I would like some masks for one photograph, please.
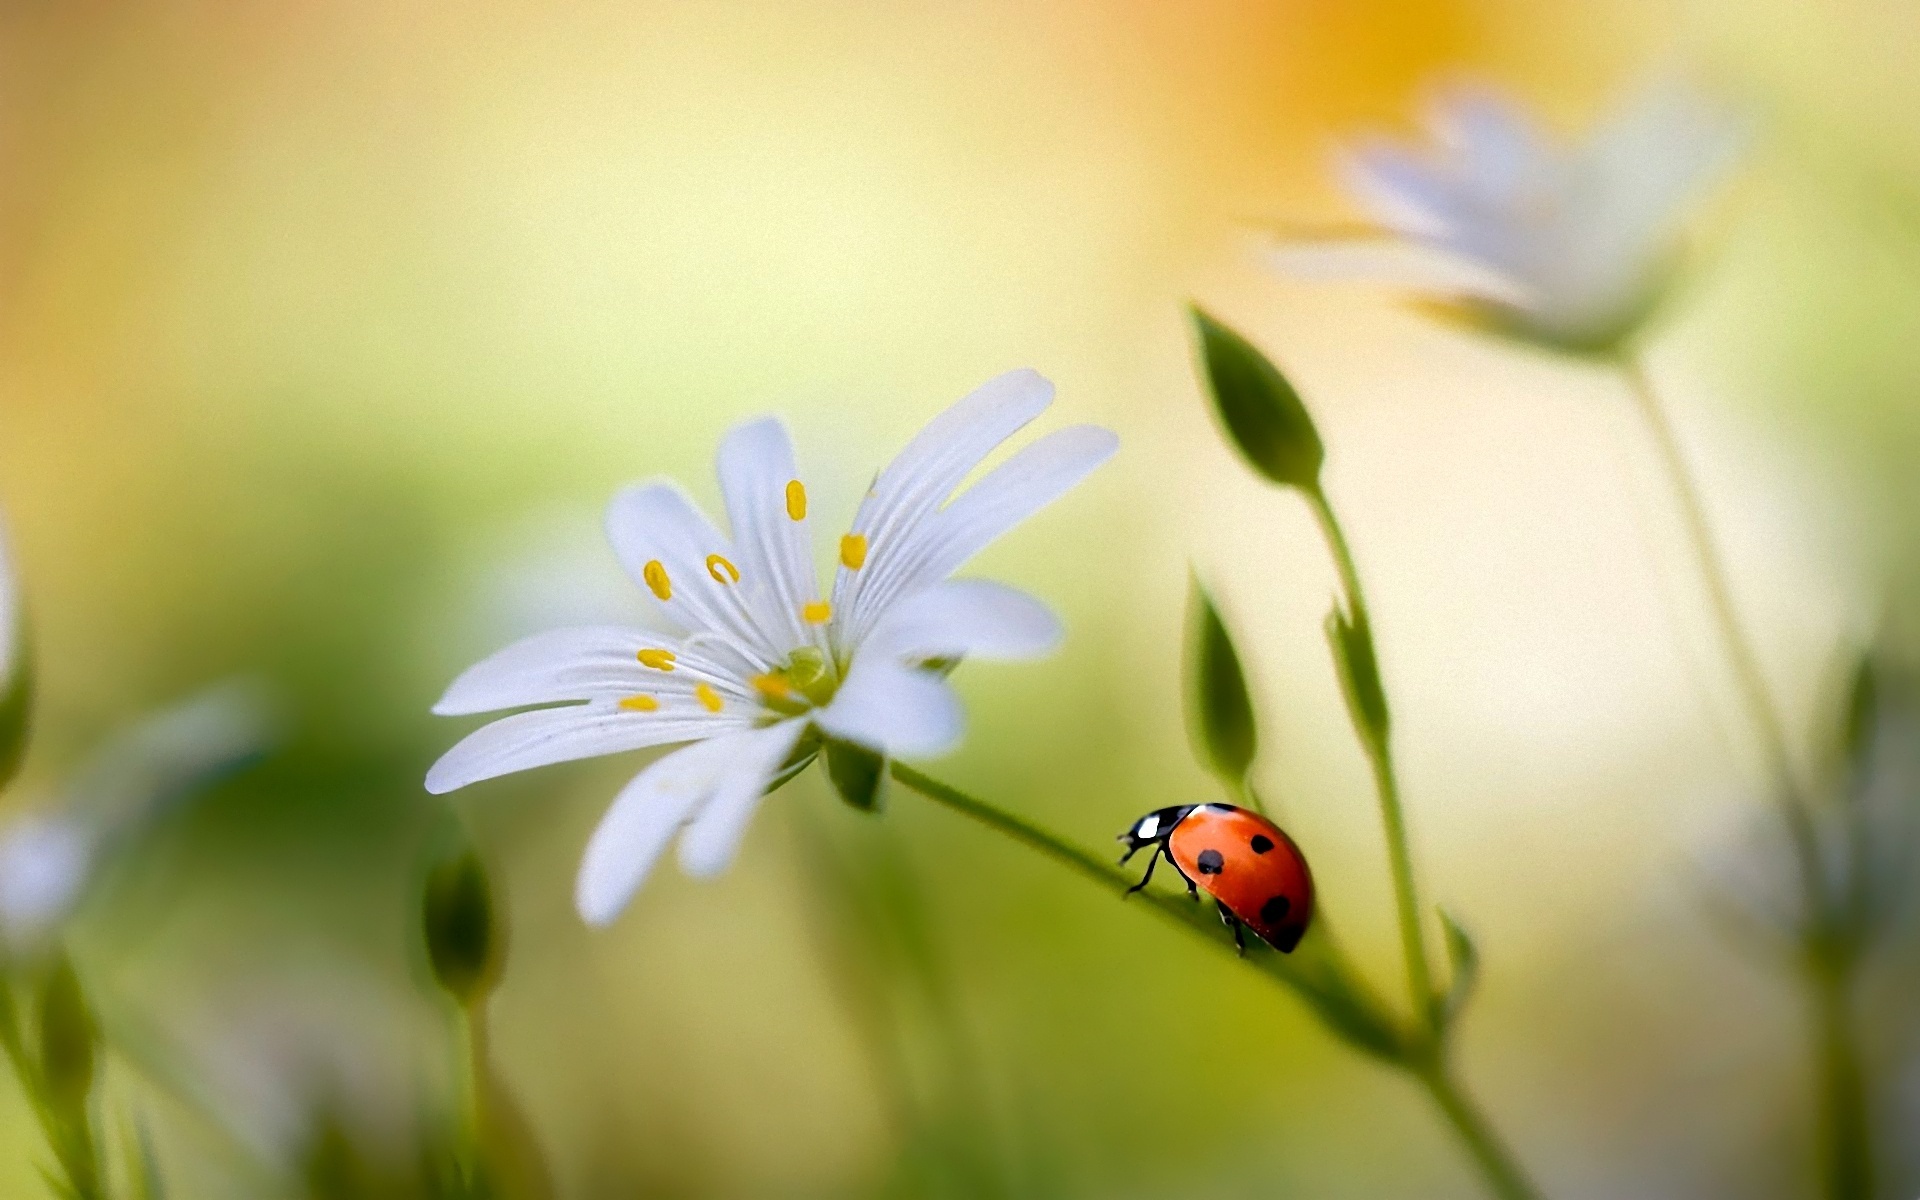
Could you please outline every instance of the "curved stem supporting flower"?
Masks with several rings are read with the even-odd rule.
[[[1484,1114],[1459,1085],[1442,1055],[1427,1069],[1415,1068],[1415,1072],[1431,1097],[1447,1118],[1486,1178],[1491,1189],[1504,1200],[1532,1200],[1539,1194]]]
[[[1468,1098],[1455,1077],[1443,1044],[1421,1015],[1411,1030],[1390,1014],[1347,963],[1321,919],[1293,956],[1258,953],[1237,960],[1277,981],[1295,993],[1333,1033],[1360,1050],[1412,1076],[1422,1084],[1469,1151],[1493,1192],[1504,1200],[1534,1200],[1539,1195],[1476,1105]],[[892,778],[911,790],[967,816],[1124,897],[1133,883],[1131,876],[1096,855],[1023,818],[895,761],[889,766]],[[1223,952],[1233,952],[1219,925],[1202,907],[1168,893],[1140,892],[1140,899]]]
[[[1397,779],[1384,717],[1377,723],[1367,722],[1356,708],[1354,725],[1369,761],[1380,802],[1392,878],[1404,964],[1416,1020],[1434,1026],[1437,1012],[1419,899]],[[1304,492],[1338,569],[1351,628],[1366,639],[1364,654],[1369,665],[1376,661],[1371,641],[1371,620],[1354,559],[1343,530],[1324,492],[1317,486]]]
[[[1834,1200],[1853,1200],[1870,1195],[1872,1157],[1864,1082],[1852,1029],[1851,996],[1858,960],[1831,918],[1831,890],[1820,851],[1811,803],[1794,767],[1784,721],[1734,601],[1727,571],[1707,518],[1704,503],[1674,431],[1642,362],[1625,356],[1619,366],[1646,423],[1674,491],[1688,541],[1699,567],[1706,597],[1738,689],[1760,742],[1800,871],[1807,923],[1807,961],[1822,1098],[1825,1194]]]

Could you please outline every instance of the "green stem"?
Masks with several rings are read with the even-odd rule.
[[[1412,1069],[1464,1144],[1495,1194],[1505,1200],[1537,1200],[1540,1194],[1480,1110],[1459,1086],[1445,1058],[1436,1058],[1423,1068]]]
[[[1868,1111],[1861,1060],[1853,1026],[1851,984],[1854,974],[1850,955],[1840,955],[1827,962],[1811,965],[1819,1068],[1823,1100],[1821,1114],[1824,1194],[1832,1200],[1869,1200],[1873,1193],[1873,1170]]]
[[[1437,1021],[1437,1011],[1420,904],[1401,799],[1387,732],[1370,730],[1356,716],[1355,725],[1372,772],[1380,804],[1395,899],[1405,971],[1416,1019],[1432,1027]],[[1350,618],[1371,639],[1371,619],[1351,549],[1333,508],[1322,490],[1315,487],[1304,492],[1338,570]]]
[[[1808,973],[1816,1030],[1826,1162],[1824,1179],[1829,1200],[1856,1200],[1871,1193],[1872,1153],[1863,1075],[1853,1031],[1850,998],[1858,958],[1851,947],[1834,948],[1834,938],[1846,936],[1833,928],[1833,900],[1822,859],[1810,800],[1795,770],[1779,706],[1763,674],[1753,643],[1736,609],[1725,564],[1711,530],[1702,497],[1662,404],[1642,363],[1630,357],[1622,360],[1621,371],[1648,427],[1676,497],[1683,526],[1700,571],[1707,600],[1739,692],[1759,739],[1798,861],[1809,930]]]
[[[68,1192],[77,1200],[103,1200],[106,1194],[100,1182],[96,1150],[89,1119],[83,1110],[77,1123],[66,1120],[47,1099],[39,1068],[28,1050],[21,1031],[10,979],[0,979],[0,1044],[36,1116],[48,1146],[65,1177]]]
[[[1278,954],[1259,954],[1238,960],[1289,986],[1307,1000],[1321,1018],[1359,1047],[1420,1080],[1487,1179],[1490,1189],[1503,1200],[1537,1200],[1538,1194],[1483,1115],[1453,1079],[1439,1042],[1430,1031],[1389,1030],[1383,1043],[1367,1044],[1367,1029],[1353,1024],[1342,1030],[1335,1005],[1349,1003],[1377,1011],[1376,1002],[1333,956],[1329,974],[1315,975]],[[1044,828],[896,761],[889,768],[897,782],[1042,854],[1103,887],[1123,895],[1134,881],[1126,872]],[[1223,950],[1227,948],[1215,921],[1198,907],[1176,896],[1142,891],[1139,896],[1146,903]],[[1328,988],[1349,989],[1330,998]],[[1368,1018],[1385,1023],[1389,1018]]]
[[[1712,533],[1700,491],[1685,458],[1673,428],[1642,364],[1635,358],[1622,359],[1621,369],[1650,433],[1676,499],[1684,531],[1699,568],[1708,605],[1742,701],[1746,707],[1779,794],[1810,896],[1818,895],[1821,882],[1817,842],[1806,797],[1794,768],[1783,721],[1735,603],[1723,558]]]

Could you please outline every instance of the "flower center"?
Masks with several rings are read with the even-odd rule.
[[[818,649],[810,646],[796,649],[778,669],[753,677],[750,681],[765,707],[783,715],[797,716],[829,703],[841,682],[828,657]]]

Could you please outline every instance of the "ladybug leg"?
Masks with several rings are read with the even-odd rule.
[[[1146,871],[1140,882],[1126,890],[1125,895],[1129,896],[1144,889],[1151,880],[1155,868],[1164,849],[1164,844],[1156,843],[1154,847],[1154,851],[1148,862]]]
[[[1231,912],[1223,902],[1216,901],[1217,910],[1224,924],[1232,931],[1238,953],[1241,957],[1245,957],[1246,953],[1243,925]]]

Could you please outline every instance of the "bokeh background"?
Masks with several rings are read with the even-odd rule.
[[[1805,1195],[1813,1173],[1808,1036],[1796,992],[1765,949],[1716,921],[1711,896],[1759,815],[1761,778],[1645,435],[1607,374],[1433,325],[1376,291],[1288,283],[1260,263],[1262,223],[1350,218],[1326,167],[1340,133],[1406,129],[1433,83],[1484,76],[1575,131],[1649,71],[1682,70],[1738,102],[1753,124],[1745,169],[1719,193],[1650,361],[1703,479],[1767,668],[1814,753],[1853,651],[1906,628],[1920,553],[1920,75],[1920,12],[1891,0],[1536,4],[1516,0],[577,4],[32,0],[0,10],[0,489],[38,641],[42,709],[18,805],[44,794],[115,726],[213,680],[245,672],[277,684],[290,710],[284,750],[161,825],[83,914],[73,951],[113,1037],[115,1093],[147,1113],[180,1197],[261,1196],[306,1097],[327,1093],[379,1144],[447,1089],[445,1034],[410,939],[419,861],[448,818],[418,781],[465,727],[426,712],[455,671],[517,634],[640,609],[599,538],[598,509],[620,483],[670,473],[712,501],[711,449],[739,419],[777,410],[793,425],[821,512],[848,512],[870,474],[936,409],[1003,369],[1036,366],[1060,387],[1050,422],[1102,421],[1124,439],[1115,464],[976,564],[1049,598],[1072,633],[1048,664],[964,669],[971,736],[936,772],[1096,846],[1146,809],[1212,795],[1185,747],[1178,666],[1188,562],[1214,586],[1248,656],[1262,713],[1260,779],[1313,859],[1325,902],[1383,990],[1398,986],[1378,820],[1319,631],[1334,581],[1304,508],[1254,481],[1218,439],[1194,379],[1181,305],[1196,296],[1273,351],[1308,395],[1331,449],[1328,476],[1372,593],[1425,887],[1479,935],[1487,974],[1461,1038],[1466,1077],[1553,1196]],[[494,1014],[499,1058],[567,1196],[1476,1196],[1478,1185],[1419,1094],[1343,1049],[1262,978],[910,794],[875,821],[808,776],[769,803],[730,875],[699,885],[663,869],[618,925],[590,933],[571,912],[571,876],[588,829],[638,759],[547,769],[454,796],[509,901],[513,946]],[[1889,1197],[1920,1188],[1920,1057],[1903,1022],[1919,978],[1902,943],[1869,981],[1870,1061]],[[35,1129],[15,1088],[0,1089],[0,1194],[41,1196]]]

